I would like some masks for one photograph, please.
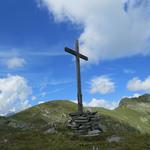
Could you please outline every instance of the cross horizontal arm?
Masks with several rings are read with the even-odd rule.
[[[88,61],[88,57],[85,56],[79,53],[78,53],[75,51],[69,48],[65,47],[65,51],[73,55],[78,56],[83,59],[87,61]]]

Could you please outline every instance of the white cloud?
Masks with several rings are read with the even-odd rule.
[[[106,59],[113,59],[118,58],[140,54],[150,54],[149,34],[150,36],[150,10],[150,2],[146,0],[139,0],[139,3],[135,0],[117,0],[113,1],[107,0],[94,0],[90,1],[86,0],[38,0],[41,2],[40,4],[48,8],[49,12],[52,13],[56,21],[69,21],[74,24],[83,26],[83,31],[80,36],[81,48],[83,53],[88,56],[91,63],[97,63],[101,60]]]
[[[45,102],[43,101],[39,101],[38,104],[43,104]]]
[[[102,99],[98,99],[94,98],[86,105],[89,107],[103,107],[108,109],[112,109],[111,110],[116,108],[117,107],[118,107],[119,102],[107,102],[109,101]]]
[[[129,81],[127,85],[127,89],[131,91],[143,91],[150,92],[150,76],[149,76],[144,80],[143,81],[137,77],[135,77]]]
[[[15,58],[11,58],[7,60],[6,61],[5,63],[9,69],[13,69],[23,67],[25,65],[26,61],[22,58],[14,57]]]
[[[100,77],[96,77],[91,80],[91,87],[90,91],[92,94],[97,93],[105,94],[110,93],[115,91],[115,84],[109,77],[103,76],[98,76]]]
[[[138,93],[135,93],[131,96],[124,96],[121,98],[137,98],[142,95]]]
[[[5,78],[0,78],[0,111],[1,116],[2,114],[4,115],[12,111],[15,112],[21,111],[22,110],[30,106],[28,99],[28,97],[31,93],[32,91],[30,87],[28,86],[27,82],[24,77],[18,76],[12,76],[10,75]]]
[[[103,99],[99,99],[93,98],[90,102],[86,103],[87,102],[83,102],[83,105],[87,107],[102,107],[108,109],[112,109],[110,110],[117,108],[119,104],[119,102],[111,102]],[[77,103],[77,100],[72,100],[72,102]]]
[[[134,93],[132,97],[131,95],[131,98],[137,98],[142,95],[138,93]]]

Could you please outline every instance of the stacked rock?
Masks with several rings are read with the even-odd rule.
[[[98,117],[97,112],[87,112],[79,113],[81,112],[76,112],[74,113],[70,113],[69,115],[71,118],[68,123],[68,127],[73,130],[75,134],[79,135],[90,136],[98,136],[102,130],[99,126],[99,115]]]

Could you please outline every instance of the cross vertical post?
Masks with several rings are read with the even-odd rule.
[[[65,47],[65,51],[75,56],[76,58],[76,70],[77,74],[76,72],[77,76],[77,93],[78,107],[78,112],[83,113],[83,109],[82,98],[81,81],[80,65],[80,59],[82,59],[88,61],[88,57],[85,56],[79,53],[79,42],[80,41],[76,40],[75,45],[75,50],[70,49],[70,48]]]
[[[81,84],[81,80],[80,65],[80,58],[78,54],[76,57],[76,63],[77,77],[77,87],[78,91],[77,91],[78,105],[78,111],[82,113],[83,111],[82,97]],[[79,54],[79,42],[80,41],[76,40],[75,47],[76,52]]]

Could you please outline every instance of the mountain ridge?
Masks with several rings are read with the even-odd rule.
[[[68,120],[70,119],[68,113],[77,111],[77,104],[72,102],[68,100],[55,100],[34,106],[23,111],[8,117],[0,117],[0,149],[8,149],[12,150],[27,149],[40,149],[47,150],[51,149],[56,150],[65,150],[69,149],[76,150],[76,149],[83,150],[91,150],[95,145],[101,149],[112,149],[116,150],[125,149],[132,150],[134,144],[134,149],[141,150],[150,149],[150,143],[149,145],[150,135],[150,118],[149,109],[150,103],[145,102],[145,100],[141,102],[140,100],[135,101],[132,99],[128,99],[129,102],[122,100],[125,105],[121,105],[117,108],[113,110],[108,110],[104,108],[90,108],[84,107],[84,111],[97,111],[98,115],[100,116],[100,120],[99,124],[103,131],[98,137],[93,137],[89,139],[84,139],[74,136],[72,132],[67,127]],[[119,140],[112,142],[115,139],[119,139]]]
[[[100,108],[88,107],[84,107],[84,111],[97,111],[100,117],[101,118],[99,123],[103,130],[106,131],[114,130],[125,131],[135,131],[143,133],[150,133],[150,96],[149,94],[145,94],[136,98],[125,98],[120,101],[119,105],[116,109],[112,110],[108,110],[104,108]],[[34,106],[11,116],[5,117],[6,121],[8,125],[9,126],[17,128],[17,127],[21,128],[30,129],[30,128],[39,130],[38,129],[42,130],[46,128],[52,127],[53,125],[57,125],[62,128],[66,126],[67,122],[69,119],[69,113],[78,111],[77,110],[77,104],[72,102],[73,101],[65,100],[55,100]]]
[[[121,100],[119,104],[119,108],[120,107],[124,105],[138,103],[150,103],[150,94],[145,94],[143,95],[142,95],[138,97],[132,97],[130,98],[126,97],[122,99]]]

